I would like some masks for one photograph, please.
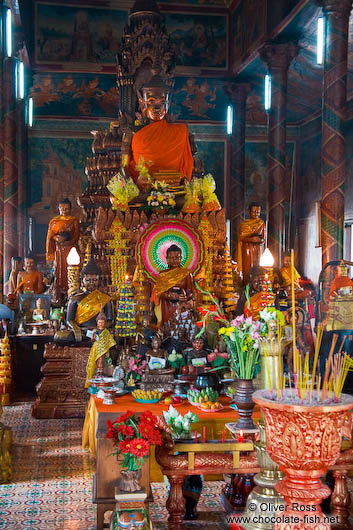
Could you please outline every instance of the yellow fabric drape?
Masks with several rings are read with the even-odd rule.
[[[172,269],[163,271],[158,275],[155,286],[156,295],[159,296],[173,287],[177,285],[181,282],[189,275],[190,271],[185,268],[180,267]]]
[[[104,329],[99,336],[98,341],[95,341],[90,351],[86,371],[87,374],[85,386],[87,389],[90,385],[89,380],[93,377],[95,370],[97,360],[102,356],[109,351],[110,348],[117,344],[114,339],[108,330]]]
[[[78,304],[75,317],[75,320],[79,326],[80,325],[94,317],[99,313],[102,306],[104,307],[109,300],[110,302],[110,297],[107,295],[97,290],[95,290],[89,294],[82,300]]]

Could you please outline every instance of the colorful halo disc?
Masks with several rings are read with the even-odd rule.
[[[194,275],[198,273],[202,266],[204,259],[204,244],[200,233],[189,223],[179,219],[169,218],[155,221],[148,226],[141,234],[137,242],[136,249],[136,255],[140,266],[148,278],[155,281],[159,273],[167,268],[166,251],[173,243],[181,247],[182,255],[181,265],[191,271]]]

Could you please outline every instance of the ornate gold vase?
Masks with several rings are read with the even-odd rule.
[[[341,441],[341,430],[348,413],[353,407],[353,397],[342,394],[339,403],[326,404],[321,406],[291,404],[291,395],[290,390],[286,390],[284,400],[276,401],[271,398],[268,390],[259,390],[253,394],[253,399],[262,409],[264,414],[268,455],[279,464],[279,469],[285,473],[285,478],[277,483],[276,489],[284,498],[287,505],[286,510],[277,514],[274,526],[274,530],[328,530],[330,526],[329,522],[325,521],[319,504],[330,494],[330,489],[321,482],[320,477],[325,475],[328,467],[334,464],[340,453]]]

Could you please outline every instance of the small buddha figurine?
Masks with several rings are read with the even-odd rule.
[[[208,353],[205,349],[205,341],[203,337],[199,337],[195,336],[192,340],[191,345],[192,343],[192,349],[187,351],[186,359],[187,365],[193,364],[193,360],[200,359],[204,360],[203,364],[207,364],[208,357]]]
[[[17,283],[16,292],[21,293],[31,293],[40,294],[44,292],[44,288],[43,277],[40,271],[36,271],[36,265],[35,260],[33,256],[27,255],[24,259],[24,271],[19,271],[17,277]]]
[[[36,301],[36,307],[33,311],[32,313],[32,317],[33,321],[38,321],[43,322],[47,320],[47,312],[43,307],[43,302],[42,298],[38,298]]]
[[[109,350],[117,344],[107,328],[107,318],[102,308],[96,319],[97,327],[93,332],[92,338],[94,342],[90,352],[86,370],[87,371],[86,388],[90,385],[89,380],[95,375],[100,376],[104,374],[104,370],[106,366],[109,355]],[[110,359],[110,365],[112,364]]]
[[[167,356],[167,352],[161,348],[161,340],[159,336],[155,335],[152,339],[152,349],[148,350],[146,354],[146,359],[151,370],[157,369],[164,368],[166,363]],[[162,359],[162,363],[158,363],[158,359]]]

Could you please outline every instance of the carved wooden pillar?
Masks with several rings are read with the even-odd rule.
[[[4,281],[7,283],[11,269],[11,256],[18,256],[17,211],[18,213],[18,184],[16,144],[16,94],[15,96],[16,60],[12,57],[7,57],[4,61],[3,86],[3,107],[4,145],[4,261]],[[5,282],[4,289],[6,295],[8,291],[8,286]]]
[[[335,484],[331,499],[331,509],[332,515],[337,517],[337,521],[334,526],[339,528],[342,530],[351,528],[349,521],[349,508],[351,500],[347,485],[347,477],[348,471],[338,470],[340,471],[333,471],[333,475],[335,479]]]
[[[233,126],[230,147],[230,180],[227,189],[229,196],[229,208],[227,215],[231,223],[231,243],[232,255],[236,248],[237,236],[240,224],[244,218],[245,200],[245,140],[246,118],[246,101],[251,88],[250,83],[229,83],[223,87],[225,93],[228,97],[233,107]]]
[[[174,529],[178,529],[182,527],[182,523],[183,521],[182,517],[185,511],[185,499],[183,495],[182,488],[185,476],[180,475],[167,475],[170,483],[170,490],[168,498],[166,502],[166,506],[169,513],[168,524],[169,522],[169,528]]]
[[[321,224],[322,260],[323,266],[329,261],[343,258],[344,201],[345,159],[345,146],[344,127],[346,107],[346,85],[349,17],[352,6],[352,0],[317,0],[322,7],[325,16],[326,38],[324,65],[322,137],[322,191]]]
[[[268,112],[268,245],[275,259],[276,266],[280,266],[282,254],[286,247],[285,234],[285,188],[284,184],[286,176],[286,115],[287,93],[287,74],[289,66],[292,60],[298,53],[298,46],[292,42],[285,43],[266,43],[260,51],[261,58],[268,68],[268,72],[271,77],[272,97],[272,103],[271,108]]]

